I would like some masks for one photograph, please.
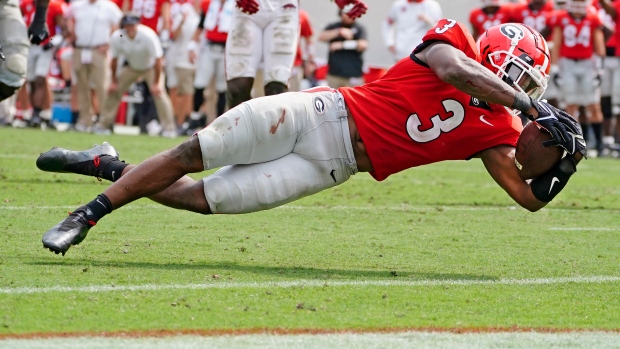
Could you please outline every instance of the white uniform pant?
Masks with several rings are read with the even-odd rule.
[[[254,99],[233,108],[197,134],[200,143],[205,170],[225,166],[218,171],[203,179],[205,195],[212,213],[246,213],[273,208],[343,183],[357,171],[349,130],[346,109],[342,95],[334,90],[321,92],[294,92]]]
[[[30,82],[34,81],[36,77],[47,77],[49,72],[52,61],[54,57],[55,50],[52,48],[47,50],[43,50],[43,47],[38,45],[31,45],[28,56],[28,69],[26,77],[26,80]]]
[[[232,28],[228,35],[226,45],[226,79],[229,81],[236,78],[247,77],[254,78],[261,59],[264,61],[264,83],[279,82],[288,85],[288,81],[291,75],[291,70],[294,63],[298,39],[299,23],[299,10],[296,5],[272,7],[266,6],[261,6],[259,11],[252,15],[244,14],[239,8],[235,8],[232,21]]]
[[[612,103],[615,105],[620,105],[620,57],[605,57],[604,60],[602,81],[601,82],[601,95],[605,97],[612,96]]]
[[[215,76],[215,83],[216,91],[220,93],[225,92],[227,88],[225,68],[225,46],[206,42],[202,46],[198,58],[196,74],[194,82],[194,88],[203,89],[209,86],[211,81]]]
[[[600,89],[596,84],[596,76],[595,63],[592,59],[578,60],[574,60],[565,58],[561,58],[559,62],[560,73],[559,86],[563,96],[563,101],[569,105],[581,105],[586,106],[598,103],[600,102]]]
[[[7,60],[0,60],[0,82],[7,86],[20,87],[24,84],[27,68],[27,63],[28,51],[30,44],[27,36],[27,32],[17,0],[0,0],[0,45]]]

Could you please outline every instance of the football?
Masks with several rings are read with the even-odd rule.
[[[515,155],[515,165],[517,166],[520,177],[525,180],[532,179],[544,174],[560,161],[563,155],[563,149],[556,146],[544,147],[542,142],[552,139],[551,134],[534,122],[530,122],[524,128],[518,140]]]

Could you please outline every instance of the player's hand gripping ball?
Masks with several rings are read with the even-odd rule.
[[[520,177],[525,180],[532,179],[540,176],[547,172],[561,160],[564,152],[563,148],[555,146],[544,147],[543,142],[553,139],[551,134],[535,122],[530,122],[524,128],[518,140],[515,155],[515,165],[517,166]]]

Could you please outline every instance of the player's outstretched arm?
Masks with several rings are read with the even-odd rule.
[[[490,71],[475,60],[468,57],[460,50],[444,42],[436,42],[417,54],[416,57],[426,63],[430,68],[441,80],[454,86],[458,89],[472,96],[488,103],[499,104],[507,107],[514,108],[515,100],[519,92],[504,82],[497,76]]]
[[[530,211],[535,212],[547,205],[566,185],[572,174],[576,172],[576,165],[582,158],[582,154],[569,155],[562,159],[559,164],[543,175],[529,182],[529,183],[520,177],[514,162],[515,158],[515,148],[510,146],[498,146],[485,150],[479,154],[487,170],[494,180],[508,193],[511,198],[521,206]]]

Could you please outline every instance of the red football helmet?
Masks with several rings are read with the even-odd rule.
[[[587,14],[589,9],[592,5],[592,0],[568,0],[566,4],[566,10],[571,13],[582,14],[584,15]]]
[[[501,0],[481,0],[482,1],[482,5],[483,9],[484,7],[497,6],[501,6]]]
[[[550,56],[548,46],[542,35],[530,27],[522,24],[508,23],[491,27],[481,35],[477,42],[478,49],[482,59],[481,63],[518,91],[523,91],[534,99],[540,99],[546,90],[549,77],[550,65]]]

